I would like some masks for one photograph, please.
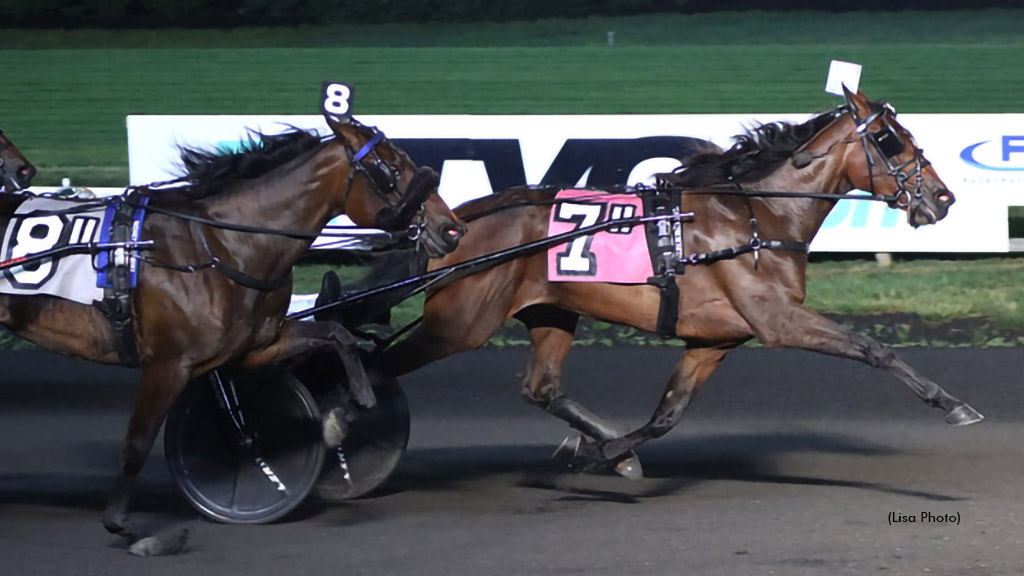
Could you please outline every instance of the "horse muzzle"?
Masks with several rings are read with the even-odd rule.
[[[36,168],[32,165],[27,163],[16,165],[8,163],[5,165],[0,165],[0,184],[6,192],[17,192],[29,188],[32,180],[37,172]]]
[[[456,250],[459,244],[460,238],[466,234],[467,226],[463,223],[459,222],[454,224],[446,224],[439,226],[427,226],[422,231],[420,240],[430,257],[435,258],[442,257]]]
[[[949,208],[955,203],[955,196],[947,189],[943,188],[932,192],[911,194],[907,191],[910,201],[906,206],[908,223],[915,228],[925,225],[934,224],[943,219],[948,215]]]

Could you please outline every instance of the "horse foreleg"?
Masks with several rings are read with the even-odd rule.
[[[706,381],[735,345],[722,348],[688,348],[683,357],[677,364],[656,409],[648,422],[636,430],[620,438],[588,444],[581,447],[580,458],[598,462],[617,461],[640,445],[652,439],[661,437],[677,425],[698,387]]]
[[[188,372],[181,364],[145,364],[142,369],[141,384],[123,447],[123,468],[117,479],[103,516],[103,524],[109,532],[120,535],[134,542],[142,536],[129,520],[127,510],[133,486],[168,411],[188,382]]]
[[[241,359],[241,366],[247,370],[283,361],[308,352],[326,348],[334,350],[343,362],[349,381],[350,390],[358,403],[367,408],[373,407],[377,402],[362,362],[356,338],[341,324],[331,321],[305,322],[287,320],[278,339],[268,347],[250,352]]]
[[[768,347],[794,347],[858,361],[883,370],[910,387],[919,398],[930,406],[946,410],[946,422],[957,427],[982,421],[983,416],[966,403],[948,393],[939,385],[919,373],[897,356],[893,349],[869,337],[850,331],[827,319],[805,308],[791,305],[782,309],[772,308],[777,312],[771,315],[774,320],[761,322],[750,322],[758,338]]]
[[[535,306],[522,311],[515,316],[529,328],[532,346],[532,355],[528,371],[523,383],[522,396],[525,401],[568,423],[572,428],[595,440],[610,440],[619,436],[620,432],[612,425],[597,416],[579,403],[563,394],[560,387],[562,367],[570,349],[579,315],[575,313],[548,306]],[[566,456],[575,465],[584,464],[577,456],[581,446],[581,438],[571,433],[556,450],[555,457]],[[638,458],[634,456],[618,464],[617,471],[627,477],[642,478],[642,469]]]

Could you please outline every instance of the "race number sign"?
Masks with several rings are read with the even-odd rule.
[[[321,111],[324,115],[338,119],[346,119],[351,117],[351,105],[353,93],[352,87],[346,84],[338,82],[324,82],[322,85],[321,96]]]
[[[634,284],[644,284],[653,274],[644,226],[616,226],[606,231],[576,238],[568,243],[548,250],[548,281],[571,282],[600,282]],[[643,205],[639,196],[630,194],[611,194],[590,190],[562,190],[555,196],[560,202],[552,206],[548,232],[549,237],[612,220],[635,218],[643,215]]]

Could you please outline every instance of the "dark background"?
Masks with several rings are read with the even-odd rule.
[[[880,10],[884,11],[976,9],[990,7],[1020,7],[1020,2],[1001,0],[635,0],[431,0],[78,0],[4,0],[0,5],[0,27],[50,27],[71,28],[94,27],[230,27],[248,25],[336,24],[441,21],[458,22],[524,20],[660,13],[692,13],[746,10],[782,11],[795,10],[836,11]]]

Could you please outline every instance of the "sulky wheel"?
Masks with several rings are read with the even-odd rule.
[[[169,414],[165,429],[165,454],[171,475],[188,501],[205,516],[222,523],[255,524],[271,522],[289,513],[306,498],[320,474],[324,459],[319,409],[313,397],[295,377],[284,373],[242,379],[215,372],[190,383]]]
[[[325,457],[323,473],[314,490],[314,495],[329,502],[353,499],[368,494],[386,481],[397,467],[406,450],[410,433],[410,415],[407,400],[397,380],[391,380],[373,389],[379,403],[371,410],[350,409],[347,433],[338,450],[328,449]],[[326,414],[331,408],[326,399],[321,402],[321,410]]]

